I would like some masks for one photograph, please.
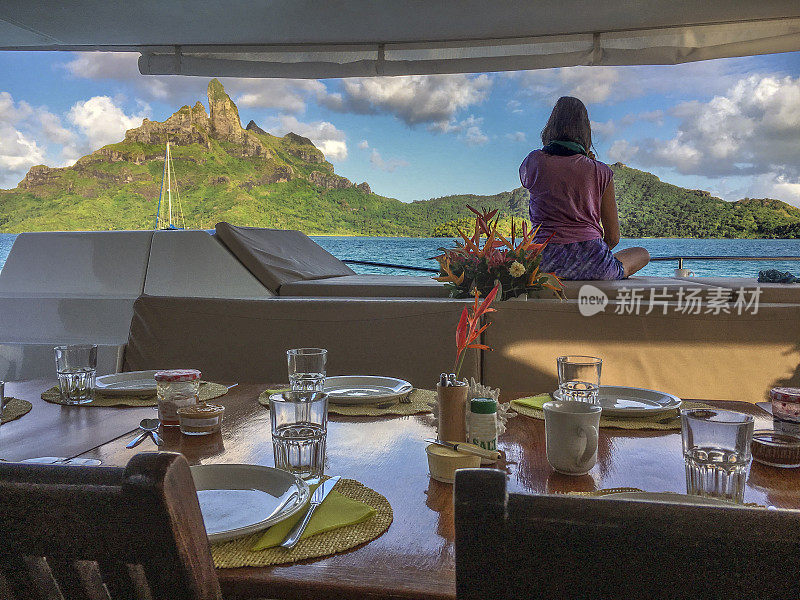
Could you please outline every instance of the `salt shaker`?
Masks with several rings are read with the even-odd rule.
[[[496,418],[497,408],[497,402],[491,398],[476,398],[471,399],[470,404],[468,441],[473,444],[488,450],[496,451],[497,447],[497,422]],[[489,459],[481,458],[481,464],[490,464],[495,462]]]
[[[154,376],[157,384],[158,408],[159,416],[162,426],[179,426],[179,420],[177,412],[178,408],[198,404],[201,371],[193,369],[181,369],[179,370],[166,370],[156,372]]]

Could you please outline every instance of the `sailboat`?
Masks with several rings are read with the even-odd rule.
[[[175,192],[177,203],[177,210],[175,214],[173,213],[172,192],[173,179],[175,179],[174,172],[174,168],[170,152],[170,143],[168,140],[166,147],[161,187],[157,211],[155,229],[158,230],[182,230],[186,228],[182,207],[177,187],[177,181],[175,181]],[[165,196],[165,187],[166,189],[166,214],[162,216],[161,211],[162,202]]]

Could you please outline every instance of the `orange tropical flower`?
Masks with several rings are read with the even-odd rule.
[[[488,323],[480,327],[480,320],[483,315],[496,310],[490,307],[498,292],[499,288],[497,284],[479,305],[480,292],[476,289],[474,293],[474,301],[471,314],[468,306],[464,306],[456,331],[456,344],[457,352],[453,370],[457,378],[463,363],[466,349],[475,349],[492,350],[488,345],[476,343],[480,335],[488,327]]]

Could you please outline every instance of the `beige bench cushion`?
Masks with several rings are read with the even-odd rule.
[[[370,274],[358,274],[332,278],[304,281],[298,281],[286,283],[280,289],[280,296],[331,297],[413,297],[448,298],[448,290],[443,284],[434,280],[430,277]]]
[[[747,298],[756,289],[760,289],[759,302],[766,303],[800,303],[800,284],[758,283],[757,278],[710,277],[690,277],[681,279],[685,281],[704,285],[732,290],[735,294],[742,289],[746,290]]]
[[[557,386],[556,357],[565,354],[583,354],[603,357],[602,380],[603,384],[642,387],[668,392],[683,398],[734,400],[753,402],[765,400],[770,389],[778,385],[800,386],[800,305],[761,305],[757,314],[681,314],[670,311],[664,316],[659,308],[648,315],[615,314],[615,303],[609,304],[604,312],[588,317],[580,315],[576,301],[563,302],[506,302],[497,305],[498,311],[490,315],[491,325],[485,333],[485,342],[495,350],[484,353],[483,374],[485,384],[501,387],[507,397],[553,391]]]
[[[287,382],[286,349],[300,347],[322,347],[329,350],[328,373],[332,375],[357,374],[394,376],[412,382],[416,387],[434,387],[440,373],[451,369],[455,356],[454,332],[465,302],[450,300],[397,300],[291,299],[239,300],[151,297],[143,296],[136,301],[125,359],[125,370],[173,368],[199,368],[206,379],[242,382]],[[462,376],[479,377],[479,354],[469,349]]]
[[[298,231],[240,227],[223,222],[216,225],[216,235],[230,250],[243,265],[267,288],[276,293],[283,284],[294,281],[320,279],[355,274],[349,267],[321,247],[303,233]]]
[[[577,299],[581,288],[586,285],[592,286],[606,293],[611,301],[618,296],[621,290],[643,289],[648,291],[652,289],[659,292],[666,288],[668,294],[674,295],[679,288],[706,286],[693,278],[690,283],[681,279],[666,277],[644,276],[633,276],[626,279],[609,281],[603,280],[577,281],[563,281],[565,294],[568,299]]]

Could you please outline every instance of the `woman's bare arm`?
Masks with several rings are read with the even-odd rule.
[[[619,243],[620,235],[617,204],[615,196],[614,184],[612,180],[607,187],[601,199],[601,222],[603,229],[603,238],[609,248],[613,248]]]

